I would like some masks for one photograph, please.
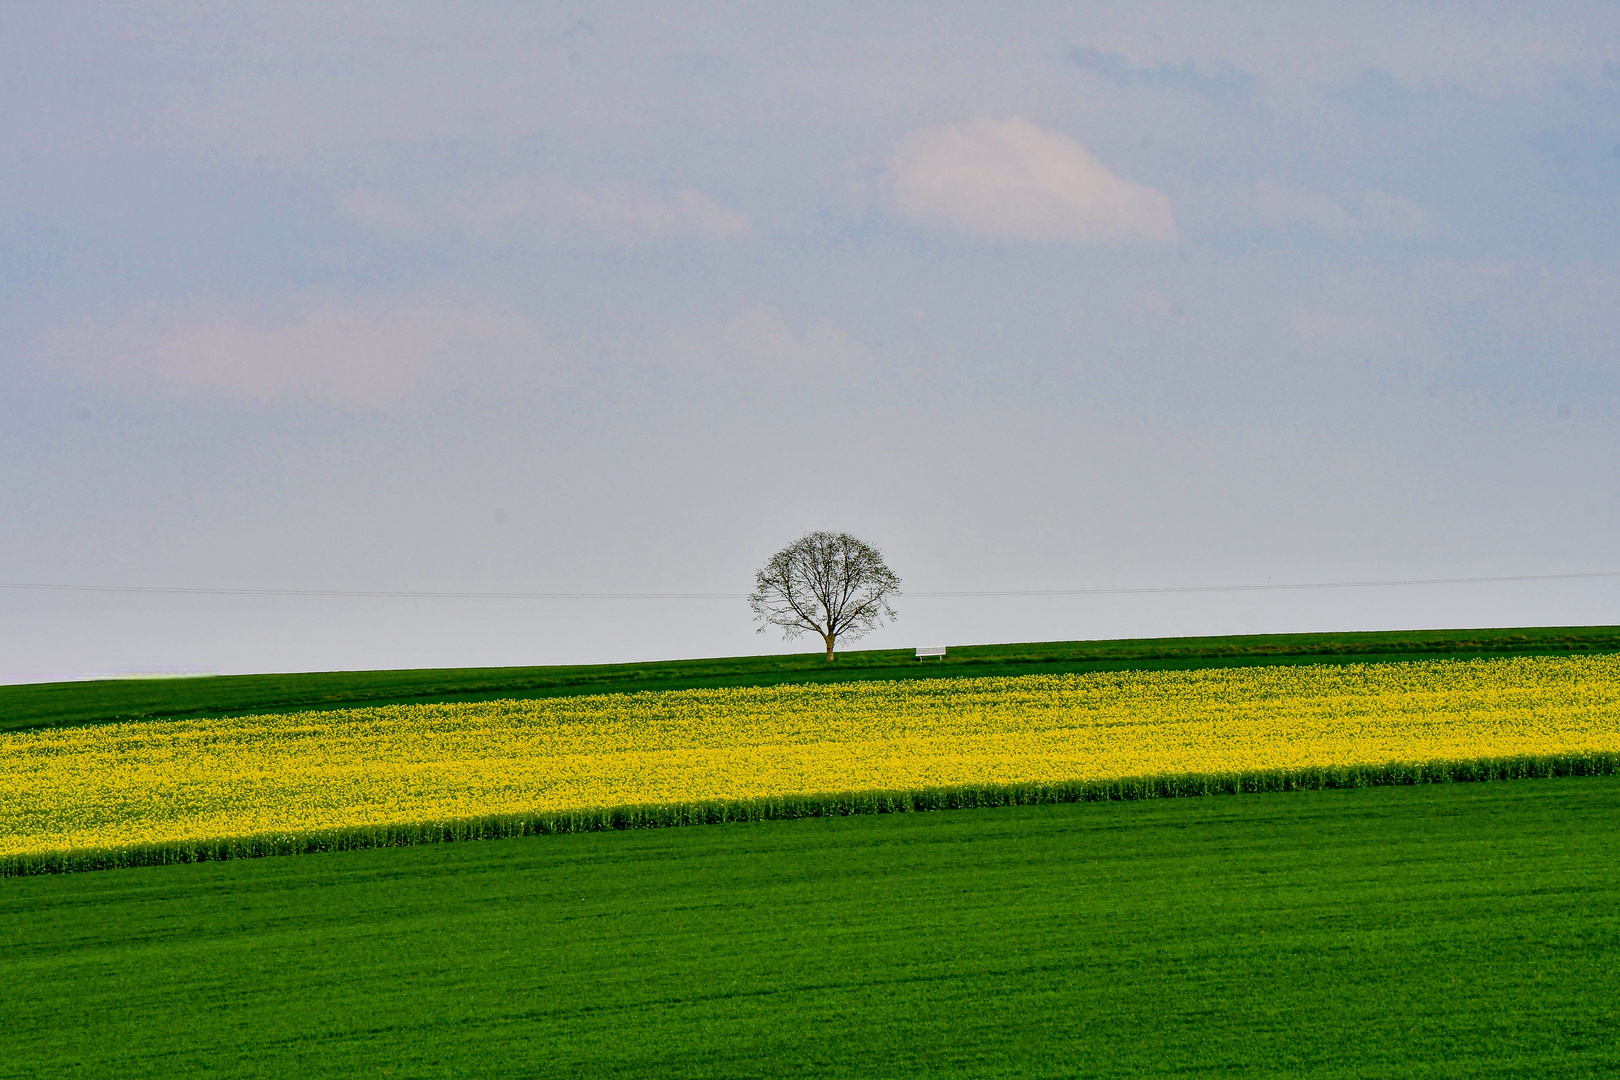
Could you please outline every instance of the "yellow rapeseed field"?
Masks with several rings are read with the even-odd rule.
[[[1294,666],[742,688],[362,709],[221,719],[128,723],[0,735],[0,856],[592,807],[984,783],[1014,783],[1620,750],[1620,656],[1594,656],[1333,666]]]

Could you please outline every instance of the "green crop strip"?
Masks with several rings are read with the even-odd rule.
[[[905,791],[864,791],[753,799],[628,806],[551,813],[491,815],[436,822],[361,827],[228,838],[209,841],[143,845],[11,856],[0,859],[0,877],[35,875],[573,833],[765,821],[1074,803],[1200,797],[1227,794],[1310,791],[1440,783],[1471,783],[1568,777],[1611,776],[1620,773],[1620,753],[1590,753],[1569,755],[1538,755],[1366,766],[1259,770],[1219,774],[1178,774],[1058,783],[964,785]]]
[[[406,704],[860,680],[999,676],[1308,663],[1388,662],[1428,658],[1464,659],[1518,655],[1581,655],[1620,651],[1620,626],[1394,631],[1027,643],[952,647],[944,660],[918,661],[911,650],[847,651],[829,666],[818,653],[553,667],[399,670],[222,676],[192,679],[134,679],[0,686],[0,731],[130,720],[312,711],[368,705]]]
[[[1620,777],[1489,784],[1436,783],[1276,794],[1011,807],[993,812],[880,814],[683,829],[604,831],[485,844],[447,844],[0,881],[0,1008],[8,1018],[0,1077],[344,1077],[841,1078],[1434,1077],[1592,1078],[1620,1071],[1620,859],[1615,856]]]

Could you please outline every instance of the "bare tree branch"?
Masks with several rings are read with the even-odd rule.
[[[756,619],[764,623],[759,632],[770,626],[781,628],[789,641],[805,633],[815,633],[825,641],[828,662],[834,661],[836,640],[860,638],[885,620],[897,618],[888,598],[899,593],[899,579],[884,563],[879,551],[846,533],[815,532],[808,534],[775,555],[756,575],[756,589],[748,598]]]

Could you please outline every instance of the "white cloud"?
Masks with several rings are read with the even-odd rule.
[[[556,367],[556,356],[533,324],[517,314],[483,305],[463,305],[435,299],[336,299],[296,296],[271,304],[192,303],[169,309],[132,312],[111,325],[82,324],[57,330],[42,342],[42,359],[57,369],[94,383],[150,388],[180,394],[210,394],[244,402],[317,401],[371,410],[414,403],[471,371],[494,368],[506,371]]]
[[[1170,201],[1160,192],[1113,175],[1081,144],[1063,134],[1048,131],[1023,118],[984,120],[914,130],[902,140],[890,163],[894,197],[900,211],[917,220],[999,240],[1086,244],[1164,243],[1177,238]]]
[[[453,235],[468,236],[492,243],[514,243],[540,236],[555,238],[590,237],[624,245],[684,239],[722,241],[740,238],[748,232],[749,218],[690,187],[681,188],[664,197],[650,195],[623,183],[584,190],[541,180],[504,180],[467,189],[447,198],[412,199],[359,190],[344,198],[343,207],[352,219],[383,234],[408,237]]]

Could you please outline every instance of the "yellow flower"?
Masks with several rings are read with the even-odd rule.
[[[639,804],[694,803],[829,792],[1094,780],[1130,777],[1620,751],[1620,656],[1592,656],[1329,666],[1284,666],[692,690],[659,693],[387,707],[282,715],[101,725],[0,735],[0,858],[145,845]]]

